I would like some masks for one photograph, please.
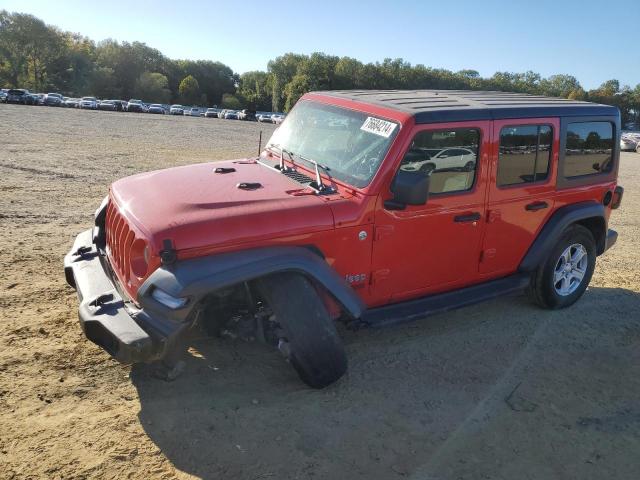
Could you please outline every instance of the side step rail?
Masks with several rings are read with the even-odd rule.
[[[365,311],[360,319],[361,323],[376,328],[386,327],[406,323],[424,318],[428,316],[453,310],[507,295],[522,293],[530,283],[530,274],[517,274],[457,290],[428,296],[396,304],[388,305]]]

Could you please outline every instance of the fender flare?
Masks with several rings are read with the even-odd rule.
[[[266,247],[178,261],[175,264],[159,268],[148,277],[138,290],[138,301],[145,310],[156,311],[177,321],[185,321],[196,303],[210,292],[278,272],[288,271],[301,273],[325,288],[353,318],[359,318],[365,309],[364,304],[347,282],[316,253],[305,247]],[[184,307],[176,310],[172,310],[156,301],[151,295],[152,290],[156,287],[177,298],[189,298],[189,303]]]
[[[606,239],[607,225],[604,206],[599,203],[591,201],[592,202],[583,202],[562,207],[555,211],[548,220],[527,252],[519,266],[518,271],[523,273],[532,272],[547,258],[549,252],[555,245],[566,228],[572,224],[587,220],[595,220],[602,223],[602,235],[598,234],[595,238],[596,242],[597,254],[599,255],[604,252]]]

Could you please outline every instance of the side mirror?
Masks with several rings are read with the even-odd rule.
[[[428,198],[430,181],[430,175],[421,171],[409,171],[399,170],[394,179],[391,186],[391,190],[394,195],[392,199],[385,201],[385,208],[389,210],[402,210],[408,205],[422,205],[426,204]]]

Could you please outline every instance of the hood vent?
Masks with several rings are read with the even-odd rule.
[[[243,190],[255,190],[262,187],[262,184],[258,182],[242,182],[237,184],[237,188]]]
[[[214,169],[214,173],[223,174],[232,173],[236,171],[236,169],[232,167],[218,167]]]

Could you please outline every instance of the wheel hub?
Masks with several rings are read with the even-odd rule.
[[[562,296],[567,296],[575,292],[582,283],[588,267],[588,256],[585,247],[581,244],[573,244],[565,249],[558,259],[554,270],[553,285],[556,292]]]

